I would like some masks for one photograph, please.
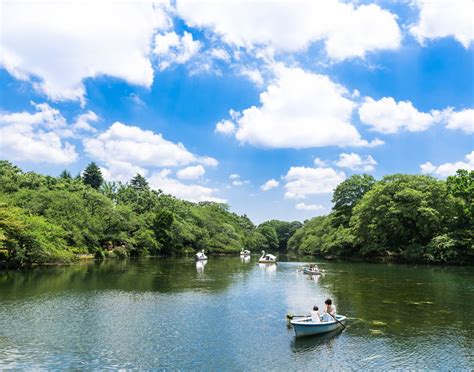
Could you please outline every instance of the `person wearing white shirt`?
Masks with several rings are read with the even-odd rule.
[[[319,323],[321,322],[320,315],[318,310],[319,310],[317,306],[314,306],[312,311],[311,312],[311,318],[313,323]]]

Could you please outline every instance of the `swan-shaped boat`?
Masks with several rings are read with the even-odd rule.
[[[243,250],[240,252],[240,256],[243,257],[249,257],[251,255],[251,251],[249,250]]]
[[[326,322],[318,322],[320,323],[313,322],[311,317],[305,317],[289,321],[294,328],[296,337],[308,336],[326,333],[330,332],[342,327],[342,323],[345,323],[346,319],[346,316],[340,315],[336,315],[336,319],[339,321],[334,320]]]
[[[266,254],[265,251],[262,251],[262,255],[259,260],[259,263],[276,263],[277,261],[277,257],[271,254]]]
[[[207,257],[204,252],[204,248],[201,252],[196,253],[195,258],[196,261],[202,261],[207,260]]]

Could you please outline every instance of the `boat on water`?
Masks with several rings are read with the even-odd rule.
[[[265,251],[262,251],[262,255],[259,260],[259,263],[276,263],[277,261],[277,257],[271,254],[266,254]]]
[[[201,252],[196,253],[195,258],[196,261],[200,261],[207,260],[207,257],[204,252],[204,248]]]
[[[290,321],[290,322],[294,329],[296,337],[301,337],[314,335],[327,333],[338,329],[342,327],[341,323],[345,323],[346,319],[346,316],[340,315],[336,315],[336,319],[340,322],[334,320],[325,322],[313,322],[311,317],[304,317],[295,319]]]
[[[308,268],[307,267],[303,268],[303,274],[314,275],[321,275],[321,271],[317,268]]]
[[[250,257],[251,253],[251,251],[249,250],[243,250],[240,252],[240,256],[243,257]]]

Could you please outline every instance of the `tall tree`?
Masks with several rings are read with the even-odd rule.
[[[149,185],[147,181],[141,174],[137,173],[135,177],[134,176],[130,182],[130,184],[134,189],[141,190],[147,190],[149,189]]]
[[[84,184],[88,185],[95,189],[99,189],[104,181],[102,173],[100,169],[95,162],[90,162],[87,166],[84,171],[82,177]]]
[[[68,180],[72,180],[72,178],[71,173],[67,170],[63,170],[59,176],[60,179]]]
[[[353,209],[359,200],[361,200],[365,193],[371,189],[375,183],[375,179],[370,175],[366,174],[354,175],[349,178],[338,185],[335,190],[333,196],[332,201],[334,204],[333,209],[334,213],[333,218],[333,223],[335,227],[342,225],[342,226],[347,227],[352,214]]]

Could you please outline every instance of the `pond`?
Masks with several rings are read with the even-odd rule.
[[[33,270],[0,272],[0,368],[134,368],[222,370],[293,370],[357,368],[390,369],[396,368],[453,369],[468,369],[474,367],[474,300],[474,269],[469,267],[432,267],[325,261],[317,261],[325,275],[313,277],[302,274],[298,269],[304,263],[290,260],[273,265],[258,265],[256,256],[245,262],[238,257],[210,257],[207,263],[195,263],[192,257],[175,259],[151,259],[120,261],[90,262],[71,266],[40,268]],[[315,303],[321,308],[327,297],[332,298],[340,314],[348,316],[347,329],[334,335],[295,339],[293,330],[287,326],[286,313],[307,314]]]

